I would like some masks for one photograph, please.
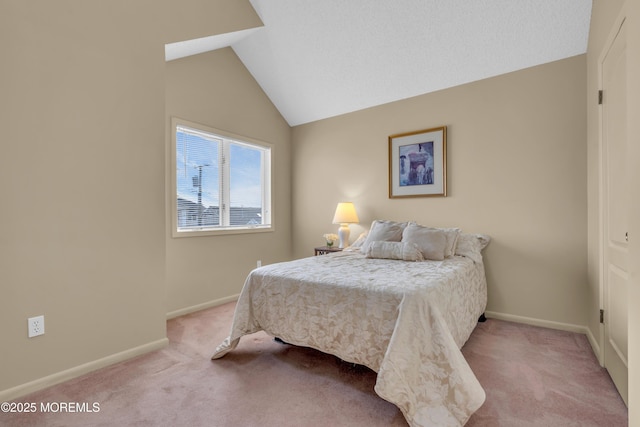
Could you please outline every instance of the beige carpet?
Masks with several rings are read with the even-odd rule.
[[[98,404],[98,412],[9,414],[0,412],[0,426],[354,426],[407,426],[404,418],[395,406],[381,399],[374,393],[375,373],[361,366],[355,366],[314,350],[279,344],[263,333],[242,338],[239,348],[218,361],[211,361],[210,356],[229,331],[235,302],[168,321],[169,346],[163,350],[112,366],[19,399],[14,402],[50,405],[50,409],[62,402],[85,404],[92,409]],[[627,426],[627,410],[606,373],[598,364],[585,336],[489,319],[478,326],[462,351],[487,393],[487,401],[471,418],[466,426]]]

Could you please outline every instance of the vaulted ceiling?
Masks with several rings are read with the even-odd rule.
[[[250,0],[263,23],[261,27],[166,45],[166,60],[230,46],[289,124],[293,126],[375,106],[586,53],[592,4],[590,0],[280,0]]]

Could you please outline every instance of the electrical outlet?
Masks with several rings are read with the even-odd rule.
[[[28,318],[28,336],[29,338],[45,334],[45,329],[44,316],[40,315],[32,318]]]
[[[257,260],[257,268],[261,267],[262,265],[262,264],[261,260]]]

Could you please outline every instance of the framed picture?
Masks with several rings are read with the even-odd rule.
[[[446,196],[446,126],[441,127],[389,136],[389,198],[422,197]]]

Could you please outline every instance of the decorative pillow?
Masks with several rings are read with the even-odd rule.
[[[491,237],[486,235],[478,234],[460,233],[456,247],[455,255],[457,255],[469,258],[478,263],[482,263],[482,250],[488,245],[491,240]]]
[[[362,247],[362,246],[366,239],[368,232],[362,232],[353,244],[349,246],[350,248],[354,249]]]
[[[402,242],[413,244],[420,250],[425,259],[434,260],[441,260],[445,259],[448,242],[447,238],[447,234],[444,230],[421,226],[416,224],[410,224],[403,230]]]
[[[445,250],[445,257],[451,257],[455,255],[455,250],[461,229],[459,228],[438,228],[445,232],[447,240],[447,246]]]
[[[373,242],[378,241],[384,241],[401,242],[403,230],[407,226],[406,222],[401,223],[393,221],[379,220],[375,220],[372,224],[366,239],[361,248],[361,253],[366,253],[369,245]]]
[[[373,241],[367,248],[365,254],[367,258],[375,258],[390,259],[410,261],[423,261],[424,259],[422,254],[418,247],[415,244],[402,242],[378,241]]]

